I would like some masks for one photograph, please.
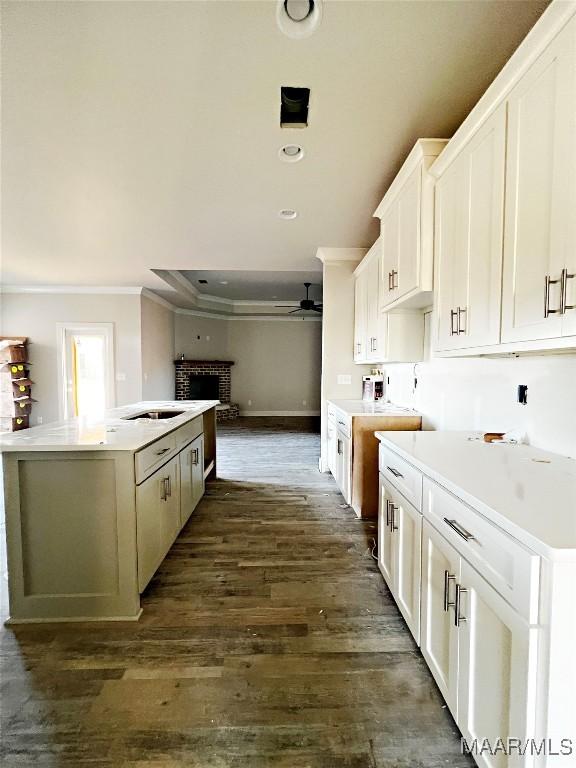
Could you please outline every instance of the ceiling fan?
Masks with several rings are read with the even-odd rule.
[[[291,314],[302,311],[314,311],[322,313],[323,304],[316,304],[315,301],[309,298],[309,290],[311,283],[305,281],[304,285],[306,289],[306,297],[299,302],[299,305],[287,314]],[[293,307],[296,305],[276,305],[277,308],[288,308]]]

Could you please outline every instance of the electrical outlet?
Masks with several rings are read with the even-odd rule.
[[[126,381],[126,374],[122,372],[117,372],[115,378],[117,382]]]
[[[248,405],[251,406],[252,404],[252,400],[248,400]]]
[[[337,377],[337,384],[340,385],[351,385],[352,381],[352,377],[351,375],[343,374],[338,374]]]
[[[210,337],[211,338],[208,334],[206,337],[206,341],[210,341]]]
[[[38,425],[41,425],[43,422],[43,417],[38,415],[36,421]]]
[[[307,400],[302,400],[302,405],[305,406],[307,405]]]

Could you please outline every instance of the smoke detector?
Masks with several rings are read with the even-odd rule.
[[[310,36],[317,28],[321,22],[322,14],[322,0],[277,0],[276,20],[279,28],[286,36],[295,39],[301,39]]]
[[[294,219],[296,218],[298,214],[296,210],[290,209],[281,209],[278,214],[281,219],[289,220]]]

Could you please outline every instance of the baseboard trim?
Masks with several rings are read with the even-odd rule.
[[[275,416],[320,416],[320,410],[314,410],[312,411],[240,411],[240,416],[254,417]]]

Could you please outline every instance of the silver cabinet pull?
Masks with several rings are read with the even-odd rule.
[[[458,318],[457,311],[455,310],[450,310],[450,334],[451,336],[458,335],[458,329],[457,324],[455,328],[454,324],[454,320]]]
[[[393,276],[392,272],[389,272],[388,275],[388,289],[389,291],[393,290]]]
[[[455,606],[455,602],[449,599],[450,582],[455,580],[455,575],[450,574],[448,570],[444,570],[444,596],[443,601],[444,611],[448,612],[450,608]]]
[[[466,622],[466,617],[461,615],[461,597],[463,594],[467,594],[468,590],[456,584],[455,594],[454,609],[454,622],[456,627],[459,627],[461,623]]]
[[[161,501],[166,501],[168,497],[168,481],[169,479],[170,478],[166,477],[161,480]]]
[[[404,478],[404,476],[397,470],[387,465],[387,468],[395,477],[400,478]]]
[[[393,269],[391,272],[392,285],[392,289],[394,289],[398,288],[398,284],[396,280],[396,278],[398,275],[398,271],[397,271]]]
[[[167,496],[170,497],[172,496],[171,480],[171,476],[168,476],[167,479],[167,484],[168,488],[167,492]]]
[[[156,456],[160,456],[164,454],[169,451],[170,451],[170,448],[168,446],[167,448],[161,449],[161,450],[156,452]]]
[[[399,508],[390,501],[390,531],[393,532],[398,530],[398,526],[396,524],[395,513]]]
[[[200,449],[196,448],[192,451],[193,457],[193,463],[194,465],[198,465],[199,463],[199,450]]]
[[[458,334],[465,334],[467,330],[465,326],[461,326],[461,317],[462,315],[467,316],[467,308],[463,308],[459,307],[457,308],[458,322]]]
[[[342,442],[339,438],[337,441],[337,452],[340,456],[343,453],[342,448]]]
[[[466,541],[476,540],[475,539],[474,535],[470,533],[465,529],[454,519],[443,518],[445,523],[450,527],[462,538]]]
[[[562,315],[568,310],[572,310],[576,309],[576,304],[569,305],[566,303],[567,299],[567,280],[576,278],[576,273],[569,273],[567,269],[563,268],[561,275],[561,306],[560,311]]]
[[[390,502],[387,498],[386,501],[386,527],[389,528],[390,526]]]
[[[563,308],[563,301],[561,296],[561,304],[560,309],[550,309],[549,302],[550,304],[550,286],[560,283],[563,289],[564,282],[561,275],[561,279],[552,280],[548,274],[545,277],[544,306],[544,318],[546,318],[552,314],[562,314]]]

